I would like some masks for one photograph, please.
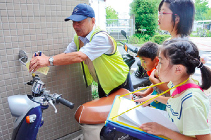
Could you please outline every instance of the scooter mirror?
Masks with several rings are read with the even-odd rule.
[[[25,51],[21,50],[19,52],[19,61],[23,62],[21,63],[26,63],[28,59],[28,56],[27,56]]]
[[[121,34],[127,38],[126,36],[126,32],[123,30],[121,30]]]

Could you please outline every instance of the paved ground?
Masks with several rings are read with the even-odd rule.
[[[211,51],[211,37],[190,37],[190,41],[191,39],[198,47],[201,51]]]

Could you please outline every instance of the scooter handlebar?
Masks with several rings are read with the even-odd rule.
[[[59,97],[55,100],[58,102],[59,102],[64,105],[70,108],[71,109],[75,108],[74,107],[74,104],[71,102],[61,97]]]
[[[120,41],[121,44],[124,45],[124,43]]]
[[[138,52],[138,48],[130,44],[128,44],[126,43],[127,46],[129,50],[133,52],[133,53],[137,53]]]
[[[126,43],[124,43],[120,41],[121,45],[122,44],[125,51],[128,52],[128,50],[132,51],[132,52],[137,54],[137,53],[139,49],[136,47],[130,44]]]

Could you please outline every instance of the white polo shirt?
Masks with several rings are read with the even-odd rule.
[[[91,36],[95,28],[95,26],[92,31],[85,37],[83,37],[79,36],[79,38],[84,44],[84,46],[78,51],[80,51],[87,55],[91,61],[92,61],[97,58],[103,54],[111,54],[113,52],[114,48],[113,44],[109,38],[105,33],[101,32],[94,35],[91,42],[90,43]],[[76,52],[77,50],[76,44],[74,42],[74,38],[73,38],[71,43],[69,44],[64,52],[65,53]]]

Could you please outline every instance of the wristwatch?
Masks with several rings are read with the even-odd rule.
[[[49,60],[51,66],[53,66],[53,61],[54,61],[53,57],[50,57]]]

